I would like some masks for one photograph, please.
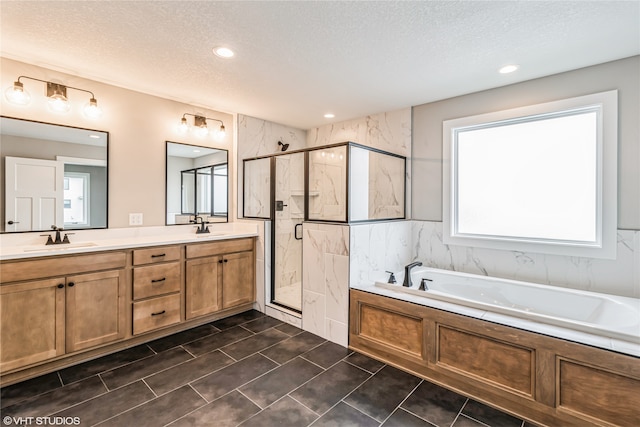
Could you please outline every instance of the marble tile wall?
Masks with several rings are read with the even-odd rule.
[[[422,261],[426,266],[475,274],[485,275],[603,293],[640,298],[640,231],[618,230],[617,259],[610,260],[519,252],[445,245],[442,240],[442,223],[427,221],[400,221],[351,226],[351,250],[350,283],[365,283],[388,278],[384,270],[401,271],[403,266],[412,261]]]
[[[345,225],[310,223],[303,224],[303,297],[302,320],[303,329],[344,346],[348,345],[349,281],[349,226]]]
[[[342,146],[309,152],[309,220],[337,221],[347,221],[347,179],[346,170],[347,146]]]

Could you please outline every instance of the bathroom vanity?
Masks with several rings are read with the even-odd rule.
[[[40,252],[26,252],[24,257],[13,255],[3,257],[0,266],[2,272],[0,290],[0,368],[3,386],[225,317],[250,309],[255,301],[255,233],[230,234],[202,239],[193,235],[162,238],[163,244],[153,244],[154,239],[135,239],[91,247],[48,249],[52,255]]]
[[[361,290],[350,289],[350,322],[349,345],[353,349],[490,405],[532,421],[539,425],[583,426],[588,425],[611,426],[635,426],[640,418],[640,358],[564,340],[454,313]]]

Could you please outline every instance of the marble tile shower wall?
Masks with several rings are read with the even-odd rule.
[[[349,225],[308,223],[303,224],[303,297],[302,320],[303,329],[333,342],[344,346],[348,346],[349,264]]]
[[[443,230],[441,222],[419,221],[394,222],[351,226],[351,250],[350,279],[351,283],[363,283],[384,280],[388,277],[384,270],[399,271],[409,261],[422,261],[426,266],[475,274],[486,275],[630,297],[640,297],[640,231],[618,230],[617,258],[612,260],[540,254],[516,251],[506,251],[445,245],[442,238]]]
[[[400,110],[372,115],[357,119],[345,121],[312,129],[307,132],[307,146],[312,147],[350,141],[407,157],[411,156],[411,107]]]

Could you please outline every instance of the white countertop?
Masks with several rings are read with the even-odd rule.
[[[557,326],[478,309],[442,301],[395,291],[375,286],[374,282],[367,284],[361,284],[351,285],[351,289],[359,290],[417,304],[487,321],[562,339],[605,349],[634,356],[640,358],[640,345],[635,343],[596,335]]]
[[[4,234],[0,237],[0,261],[38,257],[75,254],[158,245],[204,242],[258,236],[258,229],[256,224],[248,223],[221,223],[209,225],[210,234],[195,234],[195,226],[189,225],[92,230],[68,230],[71,244],[51,245],[45,245],[47,238],[40,235],[45,234],[55,235],[55,232],[39,232]],[[68,231],[61,231],[62,237]]]

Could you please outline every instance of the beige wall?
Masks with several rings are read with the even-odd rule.
[[[621,60],[476,93],[413,107],[412,175],[413,189],[412,219],[442,221],[442,122],[446,120],[557,100],[610,90],[618,89],[619,115],[618,171],[618,229],[640,229],[640,56]]]
[[[128,227],[128,213],[144,213],[144,227],[165,225],[165,140],[230,150],[230,177],[235,176],[232,148],[234,131],[234,115],[214,111],[125,89],[99,82],[7,59],[1,57],[1,86],[2,92],[21,75],[52,81],[92,91],[103,111],[103,118],[95,120],[85,118],[79,110],[88,100],[88,94],[70,89],[67,94],[72,104],[72,111],[63,115],[47,111],[45,99],[45,84],[23,79],[24,86],[31,94],[31,106],[24,107],[11,105],[2,97],[1,114],[7,116],[105,131],[109,132],[109,228]],[[210,137],[205,139],[190,135],[182,136],[176,127],[184,113],[199,114],[224,121],[227,136],[221,141],[216,141]],[[230,220],[236,217],[235,209],[228,214]],[[230,203],[230,207],[235,207],[235,203]]]

